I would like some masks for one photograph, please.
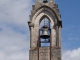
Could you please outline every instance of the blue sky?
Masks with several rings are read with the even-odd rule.
[[[30,33],[29,35],[29,28],[27,22],[28,20],[29,22],[29,18],[30,12],[32,8],[32,4],[35,4],[35,0],[0,0],[0,60],[29,60],[29,39],[30,41],[29,37]],[[80,16],[80,0],[55,0],[55,3],[58,4],[58,7],[60,11],[61,17],[62,22],[63,26],[61,33],[63,34],[61,34],[62,36],[62,60],[80,60],[80,18],[79,20]]]
[[[67,1],[61,0],[56,0],[57,5],[58,4],[60,11],[61,17],[62,15],[61,19],[63,23],[62,34],[62,45],[63,49],[74,49],[80,47],[79,43],[80,41],[80,22],[79,24],[80,20],[79,18],[80,16],[80,12],[79,14],[80,8],[79,4],[80,6],[80,1],[78,0],[65,0]]]

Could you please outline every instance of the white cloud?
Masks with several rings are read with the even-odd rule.
[[[63,52],[62,59],[63,60],[80,60],[80,48],[72,50],[69,50],[65,52]]]
[[[69,40],[79,40],[79,38],[77,37],[70,37]]]
[[[0,22],[7,22],[21,24],[27,24],[28,19],[29,21],[29,17],[31,6],[30,8],[31,4],[30,6],[31,2],[31,0],[0,0]]]
[[[0,60],[26,60],[27,59],[28,60],[28,52],[27,51],[25,52],[18,52],[11,54],[3,52],[5,51],[0,51]]]
[[[28,54],[29,48],[29,30],[28,32],[29,29],[27,25],[27,21],[29,20],[30,9],[33,8],[29,6],[32,6],[29,4],[32,4],[31,0],[0,0],[0,60],[26,60],[27,59],[28,60],[29,56],[28,58],[29,54],[28,56],[29,52]]]
[[[6,24],[3,24],[2,27],[0,26],[2,29],[2,31],[0,31],[0,60],[27,60],[25,59],[29,60],[28,59],[29,54],[28,56],[29,52],[28,54],[29,45],[29,37],[28,33],[22,34],[22,32],[16,32],[15,29],[14,31],[12,27],[6,26]],[[24,29],[21,30],[24,31]],[[20,28],[21,28],[21,27],[20,26]],[[19,28],[19,30],[20,30],[20,29]],[[25,28],[25,30],[26,30],[26,29]]]

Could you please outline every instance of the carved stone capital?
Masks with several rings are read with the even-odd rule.
[[[33,23],[30,21],[28,21],[29,28],[30,27],[34,27],[34,23]]]

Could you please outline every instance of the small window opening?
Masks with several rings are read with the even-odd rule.
[[[48,3],[50,1],[48,0],[42,0],[43,3]]]
[[[41,39],[40,41],[41,43],[41,47],[51,46],[50,45],[50,39],[45,39],[47,40],[43,39],[45,40]]]

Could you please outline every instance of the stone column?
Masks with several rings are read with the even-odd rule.
[[[61,27],[59,27],[59,46],[61,49]]]
[[[52,44],[51,46],[54,47],[56,46],[56,30],[54,29],[51,30],[51,35],[52,37],[51,36],[52,39],[51,45]]]

